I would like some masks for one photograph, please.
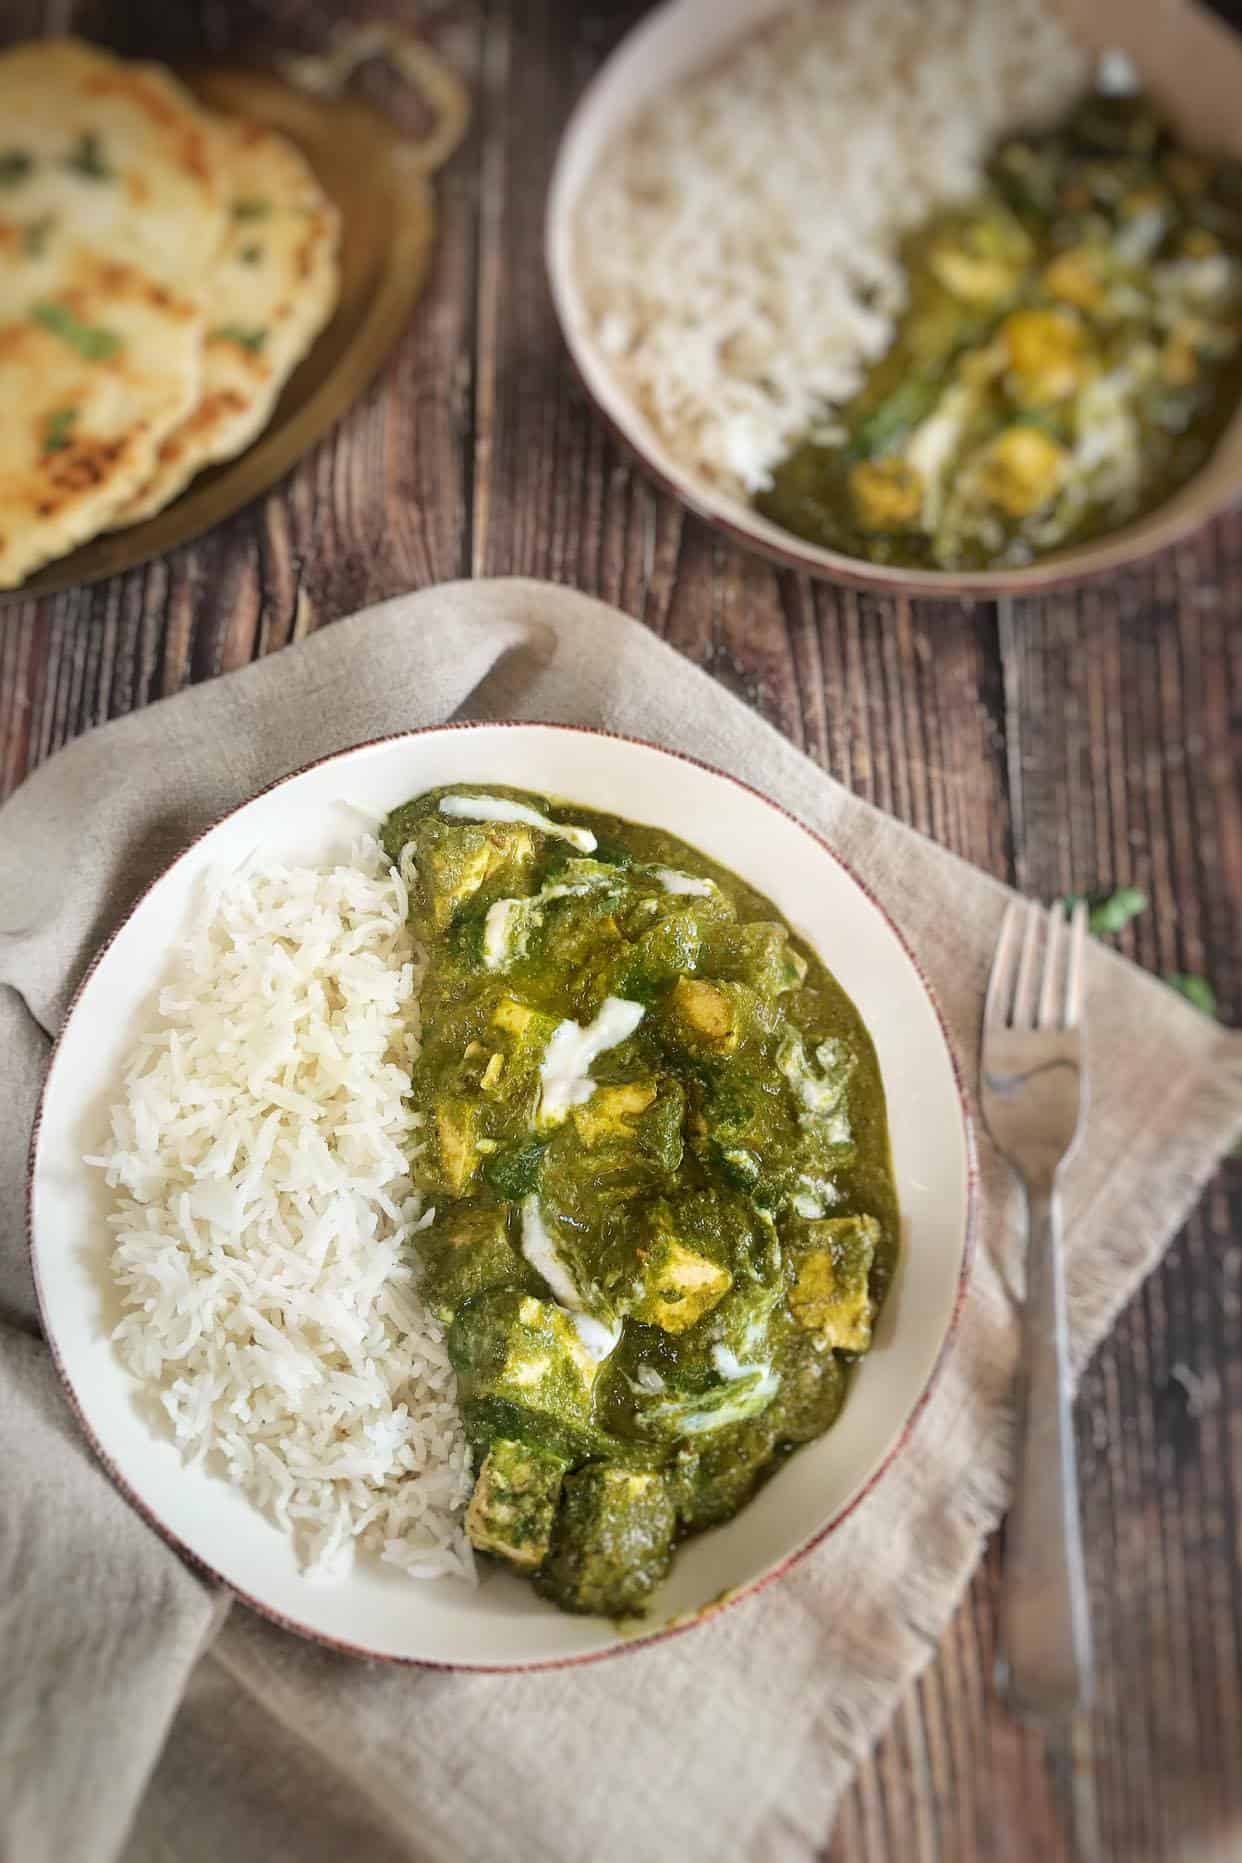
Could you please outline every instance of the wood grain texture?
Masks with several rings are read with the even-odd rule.
[[[635,0],[458,0],[418,10],[418,23],[475,88],[476,128],[439,183],[441,231],[429,292],[388,369],[340,428],[269,497],[169,559],[92,590],[14,606],[0,617],[0,792],[90,726],[272,650],[376,597],[461,574],[525,573],[573,584],[625,608],[710,671],[851,788],[973,861],[1035,893],[1131,880],[1145,887],[1153,906],[1121,941],[1149,969],[1206,973],[1228,1022],[1242,1017],[1242,514],[1142,569],[1078,592],[1000,609],[882,601],[780,573],[724,543],[650,486],[593,419],[564,361],[539,261],[544,193],[559,132],[582,84],[643,9]],[[1098,1802],[1102,1856],[1130,1863],[1205,1863],[1242,1854],[1242,1657],[1239,1507],[1242,1502],[1242,1165],[1232,1165],[1099,1352],[1085,1378],[1077,1411],[1101,1696],[1072,1753],[1010,1722],[991,1689],[1000,1547],[992,1546],[937,1654],[849,1795],[825,1853],[835,1863],[1061,1863],[1086,1852],[1070,1833],[1085,1778]],[[0,20],[4,36],[71,23],[144,55],[256,56],[318,44],[341,15],[409,17],[402,0],[196,0],[170,9],[163,0],[18,0]],[[411,106],[381,73],[365,74],[370,94],[397,113]]]

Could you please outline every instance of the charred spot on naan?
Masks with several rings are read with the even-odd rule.
[[[33,303],[25,313],[0,320],[0,402],[8,415],[0,430],[0,586],[12,585],[34,568],[103,529],[154,468],[160,443],[180,424],[197,399],[202,349],[202,316],[196,305],[128,263],[99,257],[81,249],[58,281],[60,288]]]
[[[202,128],[193,119],[187,120],[186,94],[171,91],[169,75],[152,67],[121,67],[117,72],[91,76],[82,87],[88,96],[120,96],[132,103],[160,130],[171,134],[179,163],[197,180],[210,180],[212,172],[208,154],[208,139]]]

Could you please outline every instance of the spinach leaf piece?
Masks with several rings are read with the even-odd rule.
[[[105,361],[116,355],[122,347],[121,339],[112,331],[100,326],[92,326],[82,323],[67,306],[52,301],[34,305],[30,313],[32,319],[76,349],[88,361]]]
[[[1086,893],[1072,893],[1065,896],[1063,902],[1068,912],[1084,900],[1089,909],[1088,926],[1092,935],[1103,936],[1117,933],[1148,908],[1148,896],[1138,888],[1123,887],[1110,892],[1098,890]]]
[[[547,1141],[540,1139],[499,1151],[488,1159],[483,1168],[484,1178],[498,1195],[508,1201],[518,1202],[537,1188],[540,1166]]]
[[[242,198],[234,202],[232,212],[234,220],[238,222],[246,222],[267,219],[272,211],[271,201],[262,197]]]
[[[1216,996],[1210,984],[1201,975],[1176,973],[1168,976],[1166,982],[1196,1008],[1209,1017],[1215,1017],[1217,1010]]]

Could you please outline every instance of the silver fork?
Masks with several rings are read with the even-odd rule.
[[[1007,911],[993,960],[982,1033],[981,1106],[990,1136],[1025,1186],[1028,1216],[1025,1301],[1020,1365],[1016,1488],[1006,1530],[1000,1628],[999,1684],[1012,1711],[1027,1717],[1054,1721],[1087,1704],[1092,1688],[1092,1663],[1072,1427],[1059,1174],[1078,1134],[1083,1096],[1083,980],[1087,909],[1080,901],[1068,922],[1060,907],[1049,913],[1014,902]]]

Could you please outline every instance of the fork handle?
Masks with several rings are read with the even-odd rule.
[[[1010,1709],[1023,1717],[1057,1720],[1089,1704],[1092,1686],[1091,1638],[1081,1537],[1068,1356],[1068,1331],[1059,1197],[1054,1176],[1045,1184],[1027,1184],[1028,1222],[1027,1280],[1020,1365],[1016,1489],[1006,1531],[1001,1607],[999,1680]]]

